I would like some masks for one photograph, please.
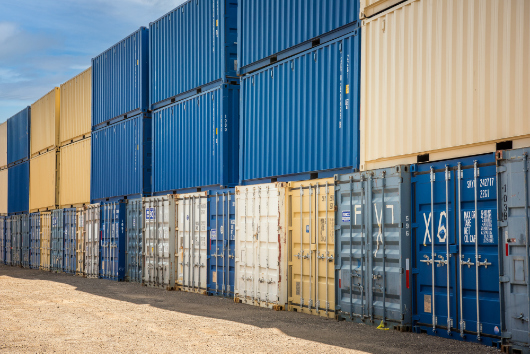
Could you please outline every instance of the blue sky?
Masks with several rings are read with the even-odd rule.
[[[91,58],[99,54],[140,27],[145,26],[184,2],[184,0],[12,0],[3,2],[0,6],[0,124],[25,107],[31,104],[48,92],[84,70],[90,66]]]

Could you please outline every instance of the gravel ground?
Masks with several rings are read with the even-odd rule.
[[[412,352],[435,353],[493,353],[498,351],[484,346],[411,333],[401,333],[394,331],[381,331],[369,326],[332,320],[291,312],[278,312],[236,303],[227,299],[148,288],[134,283],[117,283],[105,280],[84,278],[0,265],[0,352],[207,352],[211,353],[238,352],[299,352],[308,353],[339,352],[368,353],[403,353]]]

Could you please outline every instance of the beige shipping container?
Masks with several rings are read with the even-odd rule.
[[[53,149],[58,146],[59,140],[60,108],[60,89],[57,87],[31,105],[31,134],[30,138],[31,152],[32,157]]]
[[[90,136],[91,128],[92,76],[91,67],[83,72],[61,85],[61,111],[60,140],[61,146]]]
[[[4,170],[0,170],[0,215],[3,214],[7,214],[8,212],[8,169],[2,169]]]
[[[56,208],[57,194],[57,164],[59,152],[54,149],[54,150],[44,153],[30,160],[30,180],[29,203],[30,210],[31,212],[52,210]]]
[[[6,168],[7,166],[7,121],[1,124],[0,125],[0,170]]]
[[[289,284],[288,289],[288,310],[306,313],[335,319],[334,243],[335,213],[334,178],[295,182],[290,182],[287,194],[286,213],[287,219],[289,252],[288,257]]]
[[[51,266],[51,212],[44,212],[40,214],[40,269],[46,271],[50,271],[51,269],[50,264]]]
[[[374,16],[374,15],[379,13],[403,1],[404,0],[360,0],[360,14],[359,18],[361,19]],[[463,0],[466,1],[468,0]]]
[[[361,105],[361,171],[427,160],[432,161],[495,151],[499,147],[521,147],[530,145],[530,68],[527,61],[530,56],[530,2],[522,0],[505,1],[495,0],[411,0],[392,8],[381,14],[362,22]],[[496,145],[505,141],[509,143]]]
[[[59,204],[61,208],[76,207],[90,204],[90,180],[91,164],[90,160],[91,156],[91,138],[88,138],[62,147],[59,159],[59,178]]]

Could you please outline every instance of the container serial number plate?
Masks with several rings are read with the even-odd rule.
[[[424,312],[427,313],[431,313],[431,295],[424,295]]]

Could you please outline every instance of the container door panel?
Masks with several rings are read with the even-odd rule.
[[[41,213],[40,220],[40,251],[41,255],[40,264],[40,270],[51,271],[51,251],[52,246],[51,225],[51,212]]]
[[[80,276],[84,276],[85,272],[84,266],[85,262],[85,229],[84,224],[85,217],[84,212],[84,208],[80,208],[76,210],[76,238],[75,242],[76,246],[76,252],[75,256],[76,262],[76,275]]]
[[[6,226],[5,247],[5,264],[8,265],[12,265],[12,241],[13,225],[13,221],[11,217],[6,217]]]
[[[63,227],[64,223],[63,215],[63,209],[53,210],[51,216],[51,270],[54,272],[62,272],[63,268],[64,237]]]
[[[143,259],[143,237],[142,233],[143,227],[143,206],[142,202],[139,198],[138,200],[129,201],[127,207],[127,277],[128,281],[142,283]]]
[[[95,204],[93,205],[89,205],[85,211],[85,231],[86,235],[85,240],[85,273],[88,278],[99,278],[99,267],[100,235],[100,215],[101,209],[99,204]]]
[[[0,262],[1,264],[5,264],[5,248],[6,224],[6,217],[4,216],[0,216]]]
[[[31,262],[31,245],[29,229],[29,216],[26,214],[20,216],[21,228],[22,250],[22,266],[25,268],[30,268]]]

